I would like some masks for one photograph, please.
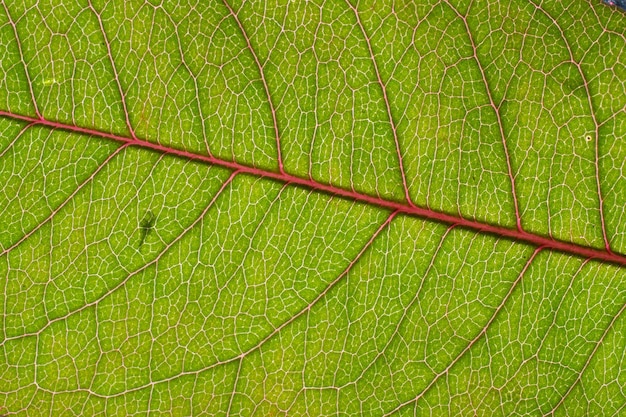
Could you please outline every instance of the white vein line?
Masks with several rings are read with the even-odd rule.
[[[321,292],[303,309],[279,326],[254,347],[239,355],[239,357],[244,357],[261,346],[284,328],[293,322],[302,315],[310,311],[317,302],[323,298],[331,289],[335,287],[338,282],[342,280],[357,263],[366,251],[371,247],[373,243],[380,234],[391,222],[397,214],[394,210],[372,235],[370,238],[355,257],[343,271]]]
[[[201,221],[225,189],[240,171],[234,171],[223,184],[199,216],[157,255],[154,259],[128,274],[124,279],[96,299],[76,309],[71,311],[64,315],[51,320],[35,332],[21,334],[4,339],[0,344],[1,347],[7,341],[34,336],[38,336],[47,328],[56,322],[64,320],[73,315],[95,305],[122,287],[134,276],[156,263],[179,241],[199,222]]]
[[[243,257],[236,269],[224,283],[223,285],[217,285],[218,292],[222,292],[244,267],[246,261],[253,247],[254,240],[259,232],[265,224],[267,218],[275,207],[274,206],[281,198],[283,192],[288,187],[288,183],[285,183],[278,192],[269,204],[269,205],[263,216],[259,221],[254,230],[248,239],[248,244]],[[245,276],[245,270],[241,274]]]
[[[2,3],[10,25],[12,28],[15,39],[20,57],[20,60],[23,66],[24,72],[27,79],[29,91],[31,96],[32,103],[34,107],[35,112],[38,118],[42,118],[43,117],[38,107],[37,103],[33,89],[33,83],[30,77],[29,71],[25,61],[20,40],[18,35],[16,26],[6,5],[5,1],[2,1]]]
[[[126,124],[133,139],[137,139],[135,132],[131,124],[130,119],[128,108],[126,103],[125,96],[120,81],[119,76],[112,54],[110,43],[107,37],[102,21],[100,14],[96,10],[93,5],[91,0],[89,0],[89,7],[97,18],[99,26],[107,51],[107,56],[113,72],[114,77],[118,90],[123,108]]]
[[[316,140],[321,125],[319,122],[319,104],[318,102],[320,93],[319,80],[319,75],[320,60],[316,49],[313,44],[311,48],[311,52],[314,58],[315,68],[315,75],[313,78],[314,82],[313,105],[313,109],[314,125],[311,140],[309,144],[308,161],[308,178],[313,181],[314,180],[312,172],[313,170],[313,158]],[[319,39],[318,33],[320,29],[320,25],[316,25],[314,35],[314,39]],[[323,21],[323,17],[322,8],[320,8],[318,17],[320,21]]]
[[[517,278],[510,287],[507,293],[488,321],[482,329],[450,363],[446,368],[437,374],[435,376],[427,386],[414,398],[399,405],[392,410],[384,414],[383,416],[389,416],[399,411],[406,406],[413,403],[417,404],[418,401],[439,381],[441,377],[448,374],[449,372],[458,362],[487,332],[503,307],[514,291],[539,252],[543,250],[543,247],[537,247],[534,251],[519,274]]]
[[[410,206],[414,206],[410,195],[406,176],[403,163],[403,159],[400,147],[397,131],[397,127],[392,114],[390,103],[386,89],[386,84],[383,82],[371,44],[370,39],[361,21],[357,8],[350,3],[349,0],[345,0],[347,4],[354,13],[356,20],[358,26],[367,45],[368,50],[378,83],[382,92],[389,123],[392,131],[396,150],[405,198]]]

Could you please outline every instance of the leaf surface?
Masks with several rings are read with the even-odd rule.
[[[626,408],[624,352],[626,348],[626,142],[626,28],[623,12],[596,2],[372,2],[193,2],[3,1],[0,16],[0,286],[3,296],[0,348],[0,410],[11,415],[560,415],[619,415]]]

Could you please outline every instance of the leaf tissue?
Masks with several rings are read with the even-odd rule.
[[[623,12],[600,1],[479,0],[473,1],[243,1],[3,0],[0,9],[0,387],[0,414],[15,416],[303,416],[522,416],[623,415],[626,411],[626,23]]]

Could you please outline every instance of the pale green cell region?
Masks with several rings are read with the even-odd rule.
[[[586,82],[594,115],[599,126],[597,135],[591,134],[587,136],[598,150],[598,173],[602,195],[604,199],[603,211],[608,240],[613,251],[626,253],[626,222],[623,209],[626,205],[626,176],[624,172],[625,151],[621,139],[626,133],[626,121],[623,109],[626,105],[626,79],[621,74],[622,63],[626,56],[626,45],[623,41],[624,16],[622,12],[603,7],[596,10],[568,5],[566,13],[554,11],[552,3],[545,7],[554,18],[559,26],[569,28],[564,33],[575,59],[579,62],[581,70],[586,76]],[[590,19],[594,19],[600,15],[605,21],[605,28],[600,25],[589,25],[584,23]]]
[[[348,265],[360,243],[364,242],[385,218],[385,214],[351,202],[331,199],[296,188],[284,188],[279,184],[249,177],[237,178],[198,228],[194,230],[157,264],[156,277],[148,279],[153,286],[151,333],[154,339],[151,347],[153,380],[167,378],[188,370],[196,370],[235,360],[237,356],[254,348],[278,327],[304,308]]]
[[[602,190],[604,198],[604,215],[609,241],[613,250],[620,253],[626,253],[626,210],[623,210],[626,206],[626,148],[620,138],[626,136],[626,114],[621,113],[604,125],[599,131],[600,135],[599,148],[602,156],[599,161],[602,177]]]

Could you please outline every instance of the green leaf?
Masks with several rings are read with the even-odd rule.
[[[0,10],[0,280],[2,303],[0,340],[0,413],[23,416],[230,415],[491,415],[618,415],[626,409],[626,216],[626,22],[624,13],[595,1],[554,2],[485,0],[472,2],[284,1],[279,3],[235,2],[31,1],[3,1]]]

